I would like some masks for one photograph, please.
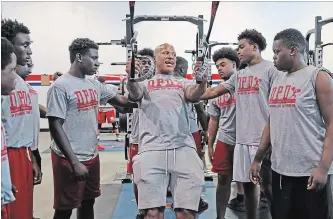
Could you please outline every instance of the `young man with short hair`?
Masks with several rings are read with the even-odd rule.
[[[138,82],[128,79],[127,88],[129,92],[128,98],[132,101],[137,102],[140,110],[139,115],[139,154],[133,159],[134,181],[138,187],[138,205],[140,209],[145,211],[145,219],[155,218],[163,219],[167,190],[169,184],[173,195],[174,207],[177,219],[184,218],[195,219],[204,183],[203,165],[196,152],[195,147],[195,143],[189,128],[188,117],[188,102],[197,102],[206,89],[207,77],[206,73],[201,84],[193,84],[187,80],[174,77],[173,73],[176,63],[176,53],[172,45],[166,43],[157,47],[154,52],[156,63],[156,72],[154,77],[149,80]],[[131,60],[129,60],[126,66],[126,71],[130,76]],[[136,60],[135,69],[141,70],[140,62]]]
[[[6,131],[6,137],[11,176],[12,182],[16,187],[19,192],[16,195],[16,201],[9,204],[9,206],[12,218],[31,219],[33,210],[33,184],[37,184],[41,182],[42,176],[41,172],[35,157],[31,152],[34,143],[32,106],[30,93],[26,83],[17,73],[16,75],[16,84],[15,89],[10,95],[3,98],[2,107],[2,121]],[[3,37],[5,37],[13,44],[15,53],[17,58],[17,65],[26,66],[32,54],[30,46],[32,42],[29,35],[30,31],[24,24],[8,19],[2,19],[1,32]]]
[[[69,47],[71,67],[69,71],[54,82],[50,88],[47,95],[47,116],[49,121],[50,131],[54,139],[51,144],[52,153],[51,151],[54,180],[54,219],[70,219],[73,208],[78,208],[77,213],[77,219],[94,219],[94,207],[95,198],[100,196],[100,166],[97,146],[98,142],[97,137],[98,132],[97,129],[98,124],[97,120],[98,106],[99,102],[103,104],[108,103],[126,107],[134,107],[137,105],[129,103],[126,97],[119,95],[96,80],[85,76],[95,74],[99,67],[98,44],[87,38],[76,38]]]
[[[266,41],[262,34],[253,29],[243,31],[238,37],[238,56],[241,63],[247,64],[246,68],[234,74],[226,81],[217,86],[207,89],[201,99],[210,99],[228,93],[234,94],[236,102],[236,143],[234,151],[234,166],[233,177],[235,181],[244,182],[245,206],[248,219],[256,219],[259,201],[259,188],[250,181],[249,174],[250,168],[256,152],[258,148],[262,131],[268,119],[268,99],[270,88],[274,80],[280,73],[274,66],[272,62],[265,60],[261,57],[261,53],[266,47]],[[272,197],[269,193],[269,185],[263,185],[267,198]],[[269,183],[269,180],[265,180],[265,183]],[[264,178],[269,179],[269,176]]]
[[[1,219],[10,219],[10,210],[8,204],[15,201],[15,196],[16,189],[13,185],[11,180],[10,169],[7,152],[6,138],[5,133],[5,129],[1,121]],[[2,37],[1,40],[1,96],[8,96],[15,88],[15,82],[16,78],[15,76],[16,62],[17,64],[16,56],[14,52],[14,47],[7,39]]]
[[[251,168],[250,177],[253,183],[257,184],[260,178],[259,174],[260,164],[267,152],[272,149],[271,159],[272,165],[272,191],[273,195],[272,214],[272,219],[289,219],[293,218],[312,219],[325,219],[333,217],[333,198],[332,194],[333,184],[333,88],[332,77],[326,69],[306,65],[303,56],[306,46],[306,41],[301,32],[295,29],[286,29],[275,35],[273,46],[274,58],[274,66],[284,72],[273,81],[270,92],[268,105],[269,109],[269,118],[263,131],[260,144]]]
[[[234,95],[225,94],[216,98],[209,100],[209,106],[208,111],[210,118],[208,131],[209,135],[208,142],[208,153],[210,161],[212,164],[212,172],[218,173],[218,180],[216,192],[216,203],[217,219],[224,219],[227,206],[231,191],[231,184],[233,177],[233,164],[234,150],[236,139],[236,111]],[[213,59],[221,79],[225,81],[229,79],[231,75],[235,73],[240,63],[237,53],[233,48],[225,47],[216,51],[213,55]],[[214,147],[216,136],[218,131],[218,140],[214,151]]]

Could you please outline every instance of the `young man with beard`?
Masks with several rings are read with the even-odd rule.
[[[224,219],[227,206],[231,191],[231,184],[233,177],[233,162],[234,150],[236,139],[236,111],[234,95],[225,94],[209,101],[209,105],[208,112],[210,116],[209,127],[208,131],[209,135],[208,144],[208,153],[210,161],[212,164],[212,172],[218,173],[218,180],[216,192],[216,203],[217,219]],[[235,73],[238,67],[240,62],[236,51],[231,48],[225,47],[218,50],[213,54],[213,60],[220,76],[223,81],[225,81],[229,79],[231,75]],[[213,146],[215,142],[216,136],[219,130],[218,140],[216,144],[215,151]]]
[[[8,160],[6,140],[5,131],[4,127],[1,121],[1,219],[10,219],[10,210],[8,204],[15,201],[15,196],[16,188],[12,185],[10,172],[10,168]],[[15,79],[16,79],[15,75],[16,63],[17,63],[16,56],[14,52],[14,47],[7,39],[2,37],[1,40],[1,94],[4,96],[8,96],[15,88]]]
[[[129,103],[126,97],[119,95],[96,80],[87,76],[95,74],[99,67],[98,44],[87,38],[79,38],[74,40],[69,47],[71,67],[69,71],[56,80],[50,88],[47,95],[47,116],[49,121],[50,131],[54,139],[51,143],[51,151],[54,180],[54,219],[70,219],[73,208],[78,208],[77,213],[77,219],[94,219],[94,207],[95,198],[100,196],[100,166],[97,145],[98,123],[97,119],[98,107],[99,102],[103,104],[108,103],[126,107],[134,107],[137,105]]]
[[[332,194],[333,184],[333,86],[331,74],[325,69],[306,65],[303,56],[306,46],[306,41],[301,32],[295,29],[287,29],[280,32],[275,36],[273,46],[274,58],[274,66],[284,72],[274,80],[269,97],[269,119],[264,129],[259,147],[252,165],[250,175],[252,181],[258,184],[260,164],[268,150],[272,148],[271,160],[272,164],[272,189],[273,193],[272,214],[272,219],[289,219],[293,218],[312,219],[322,219],[333,218],[333,198]]]
[[[188,103],[189,111],[189,120],[190,130],[192,134],[193,138],[195,142],[198,156],[202,159],[201,155],[202,153],[202,148],[201,141],[206,142],[208,125],[207,124],[207,118],[206,114],[204,110],[204,107],[202,102],[200,102],[195,104],[191,103]],[[176,64],[174,72],[174,76],[186,79],[186,77],[188,69],[188,62],[185,58],[178,56],[177,56],[176,60]],[[198,214],[200,214],[206,210],[207,210],[209,206],[208,202],[204,201],[201,197],[200,199],[198,211]],[[199,128],[197,123],[197,119],[195,114],[197,114],[197,116],[203,130],[202,129],[202,134],[200,133]],[[201,139],[201,136],[203,136],[203,139]]]
[[[16,195],[16,201],[9,204],[11,214],[11,218],[30,219],[32,218],[33,206],[33,184],[37,184],[41,182],[42,176],[35,157],[31,152],[34,143],[33,128],[33,119],[31,97],[26,82],[16,73],[16,83],[15,90],[8,96],[3,98],[2,106],[2,121],[6,131],[7,148],[11,174],[12,183],[14,184],[19,192]],[[30,30],[21,23],[8,19],[2,20],[1,30],[2,36],[7,38],[14,45],[14,51],[17,57],[17,65],[26,66],[32,53],[30,46],[31,42],[29,34],[30,34]]]
[[[268,99],[270,88],[274,80],[280,73],[274,66],[272,62],[262,59],[261,53],[266,47],[266,41],[262,34],[255,30],[244,30],[238,37],[238,56],[241,62],[248,65],[245,69],[241,70],[234,74],[226,81],[215,87],[207,89],[201,99],[211,99],[227,93],[234,94],[236,102],[236,143],[234,151],[234,164],[233,179],[239,182],[243,182],[245,199],[246,214],[248,219],[256,219],[259,200],[259,187],[251,183],[249,176],[250,167],[259,145],[262,131],[268,119]],[[263,185],[267,199],[271,201],[270,180],[270,166],[266,169]]]
[[[176,62],[176,54],[173,46],[169,44],[162,44],[155,49],[156,73],[154,77],[149,80],[139,83],[134,81],[129,78],[127,85],[130,100],[137,102],[140,110],[139,115],[139,152],[133,161],[134,181],[138,187],[138,203],[139,209],[145,211],[145,219],[160,219],[164,218],[164,209],[166,198],[167,189],[169,185],[173,196],[174,206],[177,219],[183,218],[194,219],[197,211],[204,183],[203,165],[196,152],[195,147],[195,143],[189,128],[188,115],[188,102],[197,102],[206,89],[207,77],[206,73],[201,84],[192,84],[187,80],[174,77],[173,74]],[[126,72],[130,74],[130,66],[131,60],[129,60],[126,66]],[[136,69],[141,69],[140,64],[138,60],[136,63]]]

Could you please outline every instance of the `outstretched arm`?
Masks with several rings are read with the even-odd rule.
[[[214,87],[208,88],[204,94],[202,95],[200,99],[203,100],[213,99],[214,98],[222,95],[228,93],[232,93],[235,91],[235,87],[237,78],[237,73],[235,72],[229,79]]]
[[[206,81],[202,81],[202,83],[200,84],[196,84],[187,86],[185,92],[185,98],[190,102],[194,103],[199,101],[201,96],[203,95],[207,88]]]
[[[115,107],[115,105],[120,107],[131,108],[136,108],[138,107],[137,103],[130,102],[127,97],[117,94],[114,97],[108,100],[108,103],[114,105]]]

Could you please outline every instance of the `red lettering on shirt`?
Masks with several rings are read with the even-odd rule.
[[[272,87],[269,99],[269,106],[272,107],[294,107],[296,102],[297,94],[301,92],[301,89],[295,87],[291,85],[285,85],[283,86],[278,86]]]
[[[9,96],[10,104],[10,112],[12,117],[18,116],[20,115],[31,114],[32,109],[32,105],[31,101],[30,94],[24,91],[18,90],[14,90],[16,91],[11,92]]]
[[[27,86],[29,90],[30,95],[38,95],[37,91],[33,89],[33,87],[28,83],[27,82]]]
[[[259,86],[262,81],[263,80],[258,77],[254,76],[238,76],[238,94],[244,94],[255,93],[259,93]]]
[[[4,128],[2,124],[1,126],[1,142],[2,146],[1,153],[1,161],[4,162],[2,161],[6,161],[8,160],[7,157],[7,149],[5,135]]]
[[[160,78],[156,79],[152,79],[148,81],[148,85],[147,88],[149,92],[156,90],[167,90],[165,89],[172,90],[181,90],[183,89],[183,85],[181,81],[174,79],[167,79]]]
[[[98,100],[97,91],[93,89],[82,89],[84,90],[75,91],[74,93],[76,97],[77,105],[77,107],[79,111],[84,110],[94,109],[94,108],[98,107]]]
[[[232,95],[228,94],[229,93],[223,95],[218,97],[217,102],[217,106],[222,109],[227,108],[233,105],[235,105],[236,101],[233,93]]]

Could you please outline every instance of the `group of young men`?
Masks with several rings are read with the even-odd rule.
[[[123,97],[98,81],[87,76],[95,74],[99,66],[98,44],[87,38],[76,38],[69,47],[71,68],[52,84],[47,94],[47,116],[52,137],[51,152],[54,186],[54,219],[69,219],[74,208],[78,208],[77,219],[93,219],[95,198],[100,196],[100,167],[98,151],[98,105],[109,103],[117,107],[134,108],[134,120],[131,138],[131,149],[138,152],[132,161],[136,196],[139,212],[136,218],[163,219],[167,190],[171,190],[176,219],[194,219],[197,213],[208,208],[208,204],[201,199],[204,183],[203,163],[201,159],[201,140],[197,134],[197,124],[191,123],[193,106],[199,109],[200,101],[209,99],[210,125],[201,122],[203,133],[201,137],[205,140],[208,131],[209,156],[213,166],[212,170],[219,174],[216,199],[217,218],[224,218],[229,198],[232,179],[243,184],[247,219],[253,219],[257,217],[260,183],[268,201],[273,219],[297,218],[312,219],[323,219],[332,218],[333,150],[333,89],[332,76],[327,70],[306,65],[304,61],[305,39],[297,29],[285,29],[275,36],[273,45],[274,63],[261,58],[261,53],[266,47],[266,40],[257,30],[246,30],[239,35],[237,52],[230,48],[222,48],[212,56],[221,77],[224,81],[216,87],[207,88],[207,71],[199,83],[185,79],[187,64],[181,57],[177,57],[173,46],[166,43],[145,54],[141,51],[143,59],[135,61],[135,70],[139,75],[147,72],[149,61],[145,56],[154,57],[156,67],[154,76],[138,83],[130,78],[131,60],[126,64],[127,80],[127,92]],[[18,219],[32,219],[33,185],[41,182],[42,177],[37,154],[30,152],[38,146],[37,107],[39,118],[42,114],[35,94],[24,80],[29,68],[19,70],[31,60],[29,29],[17,21],[3,20],[1,45],[2,138],[2,169],[1,210],[3,218]],[[197,61],[194,74],[196,78],[202,63]],[[214,144],[219,125],[218,141],[214,150]],[[246,64],[245,69],[237,70],[240,64]]]

